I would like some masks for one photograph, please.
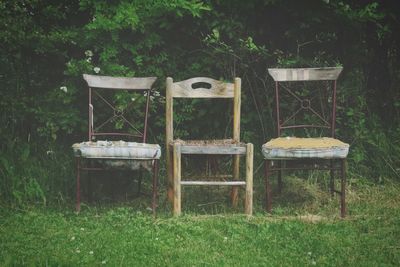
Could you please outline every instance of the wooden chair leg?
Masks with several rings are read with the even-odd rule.
[[[240,159],[239,155],[234,155],[233,158],[233,180],[239,180],[240,163]],[[239,187],[235,186],[233,186],[231,192],[231,197],[232,207],[237,209],[239,192]]]
[[[270,175],[270,167],[271,161],[267,159],[265,161],[265,186],[266,208],[267,212],[271,212],[272,208],[272,192],[270,183],[269,179]]]
[[[345,200],[346,194],[346,159],[342,159],[341,164],[341,195],[340,193],[341,201],[341,216],[343,219],[346,215],[346,204]]]
[[[173,164],[174,166],[173,159],[173,147],[171,147],[168,145],[166,146],[168,146],[166,150],[166,156],[167,176],[167,198],[173,208],[174,205],[174,169]]]
[[[173,205],[173,215],[178,217],[181,213],[181,147],[179,144],[175,144],[173,148],[173,158],[172,156],[174,174],[173,177],[173,193],[174,198]]]
[[[79,156],[76,160],[76,170],[77,174],[76,189],[76,212],[80,213],[80,160]]]
[[[153,216],[156,217],[157,200],[158,190],[158,176],[159,160],[154,160],[153,169],[153,193],[152,204]]]
[[[246,155],[246,183],[245,204],[245,213],[248,215],[252,215],[253,207],[253,144],[249,143],[247,144]]]

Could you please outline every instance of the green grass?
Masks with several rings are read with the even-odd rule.
[[[35,207],[22,211],[2,209],[0,213],[0,266],[20,265],[59,266],[149,266],[157,265],[194,266],[214,265],[223,266],[366,266],[400,266],[400,185],[387,182],[385,185],[369,185],[359,181],[353,181],[348,190],[349,215],[344,221],[338,218],[338,206],[335,200],[327,200],[323,197],[303,199],[293,206],[288,205],[285,196],[277,200],[275,214],[269,215],[265,214],[260,207],[256,207],[256,214],[251,218],[226,210],[217,215],[199,215],[203,210],[194,211],[187,207],[184,217],[176,218],[171,217],[167,209],[161,208],[158,218],[154,219],[144,205],[135,203],[117,203],[118,207],[112,207],[103,205],[99,208],[95,205],[83,206],[83,212],[77,216],[70,207],[54,208],[47,210]],[[310,192],[317,191],[313,183],[305,182],[301,191],[311,187]],[[294,194],[289,183],[286,194]]]

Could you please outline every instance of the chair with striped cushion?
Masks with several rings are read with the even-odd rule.
[[[275,89],[277,138],[271,139],[262,146],[262,152],[265,159],[265,174],[266,208],[269,213],[272,209],[272,193],[270,178],[272,172],[277,172],[278,193],[282,191],[282,174],[284,170],[318,169],[330,171],[330,189],[331,195],[337,192],[340,196],[340,217],[345,217],[346,212],[345,195],[346,177],[345,173],[346,159],[349,149],[349,145],[335,138],[336,102],[337,79],[343,69],[339,67],[327,68],[269,69],[269,73],[275,81]],[[336,171],[340,173],[341,183],[340,190],[336,190],[334,180]]]

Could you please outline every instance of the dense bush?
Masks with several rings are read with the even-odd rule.
[[[1,199],[7,202],[22,204],[26,201],[44,201],[48,196],[67,195],[71,191],[72,171],[70,144],[86,138],[87,91],[82,79],[82,73],[128,76],[159,76],[155,89],[162,95],[153,99],[149,141],[164,143],[164,107],[165,77],[170,76],[177,80],[198,76],[208,76],[219,79],[230,80],[234,77],[242,77],[242,140],[252,142],[258,147],[267,139],[274,136],[273,85],[266,68],[280,66],[293,67],[328,66],[342,65],[345,69],[339,80],[338,105],[338,136],[351,144],[350,165],[351,174],[377,180],[381,177],[400,178],[400,133],[399,46],[400,42],[398,18],[399,8],[393,1],[334,1],[324,0],[302,1],[274,0],[232,1],[163,0],[109,1],[96,0],[64,1],[13,0],[0,2],[0,19],[5,28],[0,34],[0,81],[2,85],[0,93],[1,152],[0,157]],[[223,109],[229,109],[229,105],[215,105],[211,102],[186,101],[177,108],[178,135],[182,137],[219,137],[226,134],[231,118],[225,117],[221,123],[209,125],[205,118],[211,113],[216,116],[227,116]],[[49,159],[53,154],[60,155],[57,159]]]

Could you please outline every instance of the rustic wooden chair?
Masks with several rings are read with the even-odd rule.
[[[233,198],[234,206],[237,201],[238,186],[245,186],[245,213],[251,216],[252,212],[253,160],[253,145],[250,143],[245,144],[240,142],[240,106],[241,82],[240,78],[235,78],[234,83],[227,83],[209,78],[199,77],[174,83],[172,78],[167,78],[166,83],[166,147],[168,178],[169,183],[168,194],[169,198],[173,205],[173,215],[181,215],[181,186],[203,185],[212,186],[233,186]],[[233,99],[233,138],[222,140],[185,140],[174,139],[173,128],[173,98],[229,98]],[[181,177],[181,157],[183,154],[187,155],[191,154],[204,155],[233,155],[233,180],[227,181],[216,180],[213,176],[214,181],[206,180],[189,180]],[[239,155],[246,155],[246,177],[245,181],[239,179]]]
[[[271,140],[262,146],[262,152],[265,158],[265,174],[266,208],[269,213],[272,208],[272,192],[269,179],[272,171],[278,172],[278,193],[282,191],[282,170],[318,169],[330,171],[330,191],[332,196],[336,193],[340,194],[341,217],[345,217],[346,212],[345,195],[346,178],[345,173],[346,159],[349,149],[349,145],[335,138],[336,98],[337,79],[342,70],[341,67],[327,68],[283,69],[267,69],[275,82],[275,87],[277,130],[277,138]],[[341,187],[340,191],[335,189],[335,171],[340,171]],[[297,136],[300,132],[307,135],[302,138]],[[286,132],[286,138],[282,133]]]
[[[136,78],[114,77],[84,74],[83,78],[87,82],[88,86],[89,101],[88,106],[89,112],[88,116],[89,120],[88,129],[88,142],[74,144],[73,148],[76,159],[77,171],[76,198],[76,211],[80,212],[80,181],[81,171],[100,171],[112,169],[135,170],[141,170],[145,169],[151,171],[153,176],[153,190],[152,207],[154,216],[156,211],[158,167],[161,154],[161,150],[159,144],[146,144],[148,113],[151,88],[157,77]],[[143,113],[139,112],[131,107],[139,100],[132,97],[133,94],[138,97],[145,97],[145,109]],[[125,100],[124,104],[117,103],[118,96],[117,92],[128,94],[123,97]],[[94,110],[101,110],[104,116],[98,115],[94,116]],[[138,115],[138,121],[133,122],[132,118],[134,114]],[[143,131],[138,130],[140,123],[143,129]],[[98,139],[98,137],[106,137],[107,139]],[[130,141],[134,140],[140,141],[138,143]],[[121,141],[121,137],[128,141]],[[141,180],[141,175],[140,173],[139,188]],[[144,117],[139,120],[144,115]]]

